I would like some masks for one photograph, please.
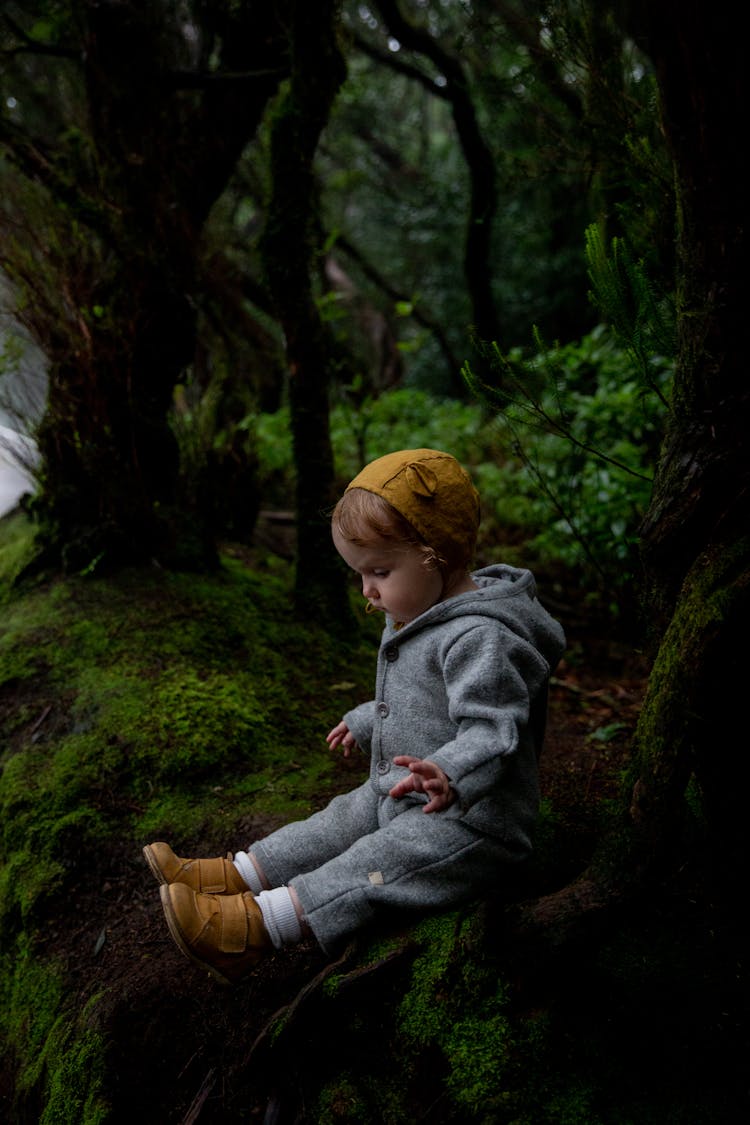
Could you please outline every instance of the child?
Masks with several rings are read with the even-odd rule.
[[[394,452],[371,463],[350,483],[331,516],[333,543],[344,560],[360,576],[369,611],[383,611],[386,621],[378,654],[375,699],[349,711],[327,736],[328,746],[348,756],[358,747],[371,754],[370,779],[303,821],[290,823],[231,858],[181,859],[164,843],[149,844],[143,852],[158,881],[169,930],[180,949],[224,984],[237,981],[273,950],[314,936],[324,951],[386,912],[439,910],[482,895],[497,885],[502,867],[527,858],[538,804],[537,760],[545,726],[548,679],[564,648],[563,630],[538,603],[532,573],[500,564],[469,573],[479,522],[479,499],[467,473],[451,455],[428,448]]]

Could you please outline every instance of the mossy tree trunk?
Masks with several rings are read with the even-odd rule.
[[[296,479],[297,540],[296,603],[300,614],[328,615],[333,627],[346,627],[351,619],[342,568],[331,543],[327,511],[334,502],[334,468],[329,423],[329,388],[336,358],[329,333],[316,304],[313,277],[316,252],[317,187],[313,165],[314,154],[337,93],[345,77],[345,63],[337,41],[338,3],[332,0],[313,6],[301,0],[292,0],[290,28],[291,80],[273,118],[271,144],[272,193],[260,246],[265,271],[279,321],[283,327],[289,369],[291,421]]]
[[[178,451],[170,424],[173,390],[196,354],[195,277],[203,225],[287,70],[284,7],[245,0],[232,6],[88,2],[56,8],[47,26],[50,42],[37,43],[38,26],[11,30],[24,43],[18,58],[33,60],[14,76],[21,94],[29,86],[28,105],[56,82],[63,94],[49,100],[43,122],[32,114],[0,122],[0,141],[28,186],[19,188],[18,210],[28,218],[28,200],[46,192],[38,254],[24,257],[23,239],[17,240],[15,261],[1,260],[28,298],[20,313],[49,361],[49,404],[38,435],[42,459],[41,490],[35,506],[42,556],[50,566],[69,569],[149,561],[210,564],[215,558],[209,513],[184,513],[178,493]]]
[[[709,882],[731,918],[748,861],[748,757],[746,750],[747,639],[750,628],[750,393],[744,355],[745,185],[736,165],[736,134],[747,81],[736,32],[723,12],[698,3],[653,5],[639,0],[629,6],[629,29],[655,64],[660,89],[662,121],[675,169],[678,321],[678,353],[673,402],[642,537],[645,612],[651,625],[655,660],[634,741],[632,765],[624,792],[623,813],[589,868],[577,882],[522,912],[527,927],[574,931],[604,909],[674,874],[691,860],[690,841],[700,840],[699,855]]]
[[[679,799],[694,776],[715,861],[712,874],[727,886],[747,861],[747,756],[738,740],[746,724],[744,693],[749,665],[745,641],[750,623],[750,449],[750,393],[744,356],[746,199],[734,141],[748,84],[735,32],[725,14],[702,3],[633,4],[633,23],[644,28],[661,89],[663,124],[677,174],[679,354],[672,411],[642,538],[647,581],[647,609],[663,635],[636,739],[637,774],[630,812],[648,850],[658,856],[679,828],[674,819],[686,809]]]

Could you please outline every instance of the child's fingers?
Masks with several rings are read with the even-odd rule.
[[[389,792],[390,796],[397,799],[414,790],[415,788],[415,781],[413,777],[409,776],[393,786]]]
[[[427,780],[434,779],[436,775],[436,767],[427,761],[419,759],[414,759],[409,764],[409,768],[412,773],[419,775],[420,778]]]

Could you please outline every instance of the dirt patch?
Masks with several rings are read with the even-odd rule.
[[[551,681],[548,726],[540,768],[543,789],[548,796],[568,794],[577,805],[581,800],[595,803],[603,797],[614,795],[619,784],[620,772],[627,764],[630,740],[638,719],[648,680],[647,659],[621,643],[590,639],[577,643],[575,659],[564,658]]]

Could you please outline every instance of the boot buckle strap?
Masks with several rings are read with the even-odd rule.
[[[198,861],[200,874],[200,892],[220,894],[228,890],[226,874],[226,861],[223,857],[201,859]]]
[[[224,897],[217,897],[216,901],[219,905],[221,921],[221,932],[219,944],[220,950],[225,953],[242,953],[246,951],[248,934],[248,918],[243,893]]]

